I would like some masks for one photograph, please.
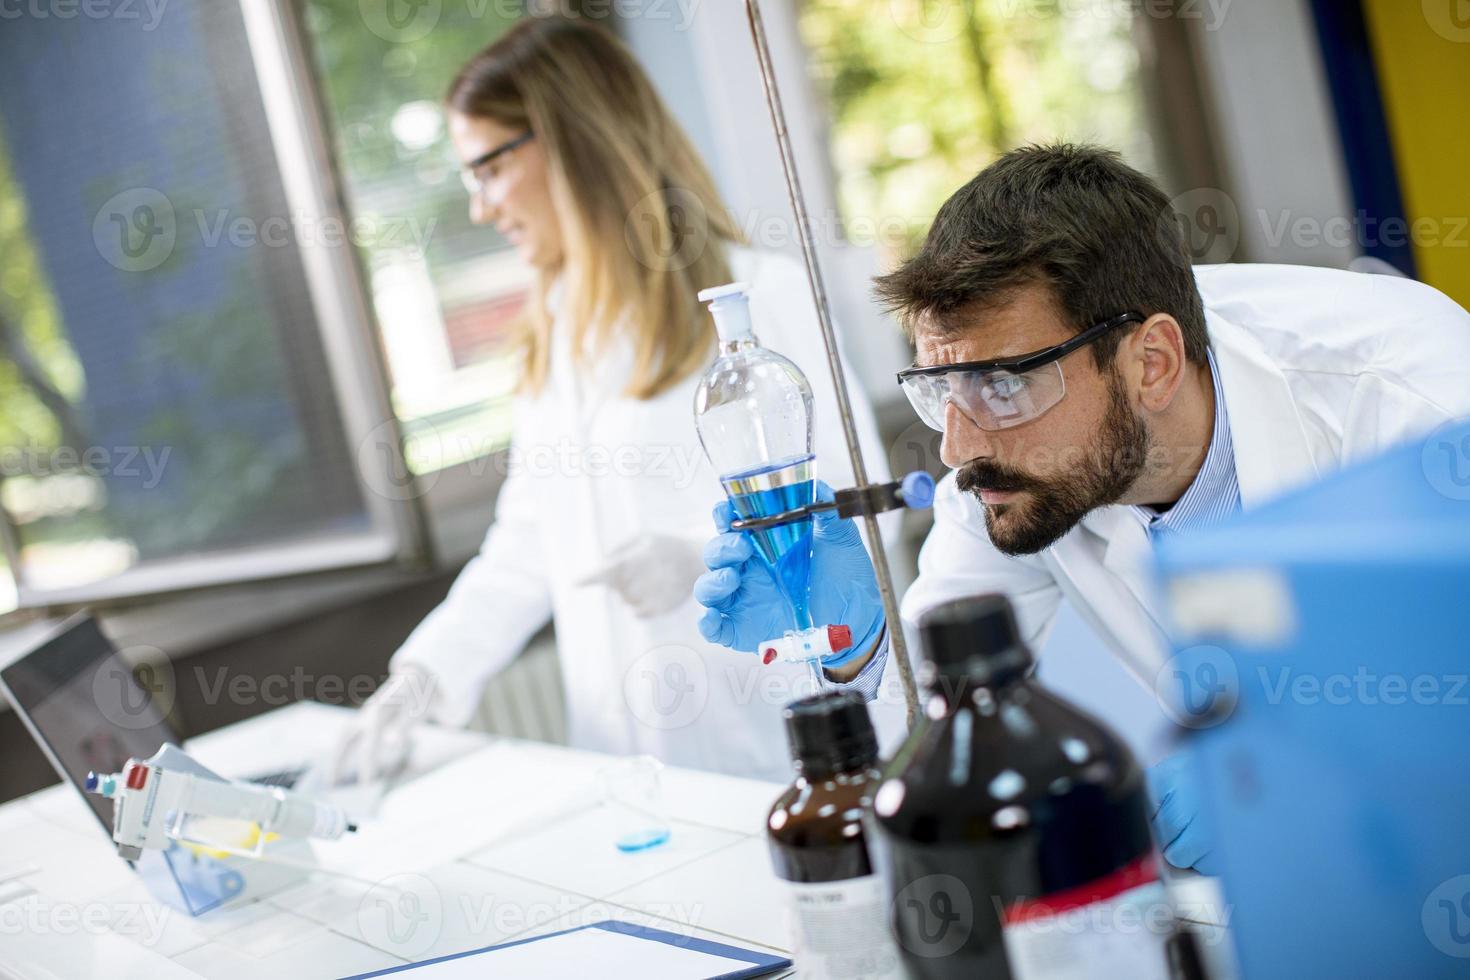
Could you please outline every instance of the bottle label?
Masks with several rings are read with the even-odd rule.
[[[837,881],[816,883],[786,882],[789,892],[790,934],[793,938],[793,959],[802,978],[881,980],[902,980],[898,954],[885,916],[886,892],[881,879],[875,874]]]
[[[1039,898],[1013,902],[1002,915],[1004,943],[1013,980],[1085,980],[1092,977],[1126,977],[1132,980],[1169,980],[1166,944],[1174,931],[1173,911],[1152,854],[1146,855],[1115,872],[1074,888]]]

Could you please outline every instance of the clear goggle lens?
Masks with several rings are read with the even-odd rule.
[[[952,401],[961,413],[983,430],[992,431],[1002,430],[1033,420],[1057,404],[1065,393],[1064,378],[1059,361],[1022,374],[1017,374],[1001,369],[977,371],[959,370],[937,375],[918,375],[905,378],[902,387],[919,417],[932,428],[944,432],[945,406]]]

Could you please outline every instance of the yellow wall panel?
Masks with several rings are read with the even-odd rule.
[[[1470,307],[1470,2],[1457,0],[1364,0],[1363,6],[1373,51],[1420,278]]]

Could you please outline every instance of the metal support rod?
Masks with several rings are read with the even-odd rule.
[[[856,432],[847,387],[831,319],[828,298],[818,262],[809,220],[758,1],[746,0],[746,7],[762,80],[779,150],[789,196],[796,220],[803,254],[836,394],[841,422],[857,485],[866,486],[869,482]],[[908,728],[913,729],[918,717],[918,695],[882,537],[876,515],[864,514],[864,522],[872,548],[871,556],[888,626],[890,659],[895,661],[904,694]]]
[[[9,513],[0,504],[0,548],[2,548],[18,595],[25,592],[25,574],[22,559],[20,534]],[[3,487],[4,479],[0,476],[0,487]]]

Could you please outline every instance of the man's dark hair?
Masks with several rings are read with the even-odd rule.
[[[956,192],[942,205],[919,252],[895,271],[876,279],[876,295],[911,331],[916,318],[924,316],[939,330],[962,329],[954,314],[1005,305],[1015,288],[1034,283],[1048,286],[1056,303],[1076,331],[1124,312],[1168,313],[1181,325],[1187,360],[1205,365],[1208,340],[1203,309],[1186,246],[1167,197],[1148,177],[1124,163],[1117,153],[1090,145],[1026,146],[1003,155]],[[1098,369],[1108,372],[1124,333],[1114,330],[1090,346]]]

